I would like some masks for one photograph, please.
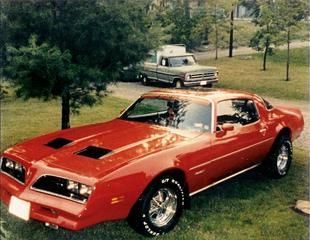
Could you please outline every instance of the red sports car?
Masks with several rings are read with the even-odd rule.
[[[292,142],[302,133],[304,122],[300,110],[287,107],[275,107],[257,95],[234,91],[208,89],[199,91],[189,90],[157,90],[146,93],[125,110],[120,116],[112,121],[69,129],[41,136],[17,145],[5,151],[1,158],[0,188],[1,200],[8,205],[9,212],[25,220],[34,219],[41,221],[54,228],[60,227],[76,230],[104,221],[127,218],[134,229],[146,235],[156,236],[170,231],[177,223],[184,209],[188,204],[192,196],[230,178],[260,165],[273,177],[279,178],[287,175],[292,159]]]

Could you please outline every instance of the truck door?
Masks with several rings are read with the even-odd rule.
[[[170,82],[169,66],[168,59],[169,58],[164,57],[162,58],[161,59],[157,68],[157,77],[158,81],[166,82]]]

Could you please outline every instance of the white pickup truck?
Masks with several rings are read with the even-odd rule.
[[[164,45],[159,49],[155,51],[151,51],[149,54],[149,58],[144,62],[141,70],[140,77],[142,84],[147,85],[151,81],[157,81],[169,83],[178,88],[185,86],[202,86],[211,87],[214,83],[218,82],[218,72],[216,67],[204,66],[198,64],[195,59],[194,55],[186,52],[186,49],[184,45]]]

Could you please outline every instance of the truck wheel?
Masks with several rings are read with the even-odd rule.
[[[164,234],[172,230],[178,222],[183,210],[185,203],[185,193],[183,185],[178,179],[171,176],[164,176],[157,181],[152,184],[138,201],[131,213],[128,219],[130,225],[138,232],[147,236],[156,236]]]
[[[175,84],[175,88],[178,89],[179,89],[183,87],[183,82],[180,80],[176,80],[174,86]]]
[[[141,81],[142,84],[146,86],[149,84],[149,80],[146,75],[143,75]]]

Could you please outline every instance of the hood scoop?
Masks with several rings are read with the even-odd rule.
[[[111,152],[111,150],[103,148],[93,146],[89,146],[84,149],[76,153],[75,154],[91,158],[96,159],[98,159],[103,156]]]
[[[45,145],[52,148],[57,149],[59,149],[64,146],[72,142],[73,141],[63,138],[57,138],[51,141],[46,144]]]

